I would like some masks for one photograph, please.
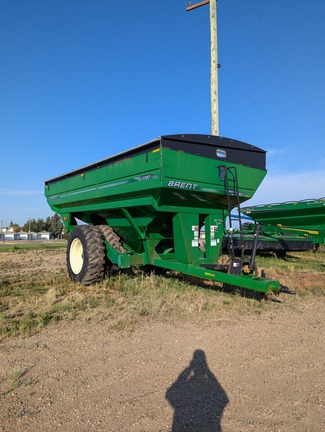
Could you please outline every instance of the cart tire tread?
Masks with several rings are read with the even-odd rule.
[[[97,227],[100,231],[104,237],[107,242],[118,252],[121,253],[126,252],[122,245],[119,237],[110,226],[106,225],[98,225]]]
[[[101,234],[97,228],[89,225],[78,225],[71,233],[68,241],[67,254],[67,266],[70,279],[75,282],[79,282],[86,286],[98,282],[103,279],[104,274],[105,254],[104,243],[102,239]]]

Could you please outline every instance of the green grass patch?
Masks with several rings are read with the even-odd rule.
[[[256,260],[257,266],[260,268],[276,268],[288,272],[298,271],[302,272],[321,273],[325,273],[325,264],[324,260],[325,252],[307,252],[288,252],[285,257],[281,258],[276,257],[271,255],[271,254],[263,256],[259,255]]]
[[[4,243],[0,243],[0,252],[16,252],[28,250],[42,250],[61,249],[66,248],[67,243],[65,240],[53,241],[49,240],[49,241],[38,242],[38,241],[31,240],[29,241],[13,242],[12,244],[8,242]]]

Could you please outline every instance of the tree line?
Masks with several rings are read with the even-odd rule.
[[[29,219],[25,224],[21,226],[18,224],[11,221],[9,227],[15,232],[21,232],[19,231],[28,232],[36,232],[36,233],[40,232],[45,231],[49,232],[56,238],[60,237],[64,228],[63,224],[58,214],[54,214],[52,217],[48,216],[45,220],[41,218],[35,219]]]

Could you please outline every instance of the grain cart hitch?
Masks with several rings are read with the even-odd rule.
[[[281,285],[280,284],[280,288],[279,293],[289,294],[292,295],[296,295],[296,292],[292,290],[290,290],[287,286]]]

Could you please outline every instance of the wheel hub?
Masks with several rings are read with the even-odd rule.
[[[84,252],[82,243],[79,238],[75,238],[72,242],[71,244],[70,251],[70,265],[72,270],[75,274],[79,274],[82,269],[84,260]]]

